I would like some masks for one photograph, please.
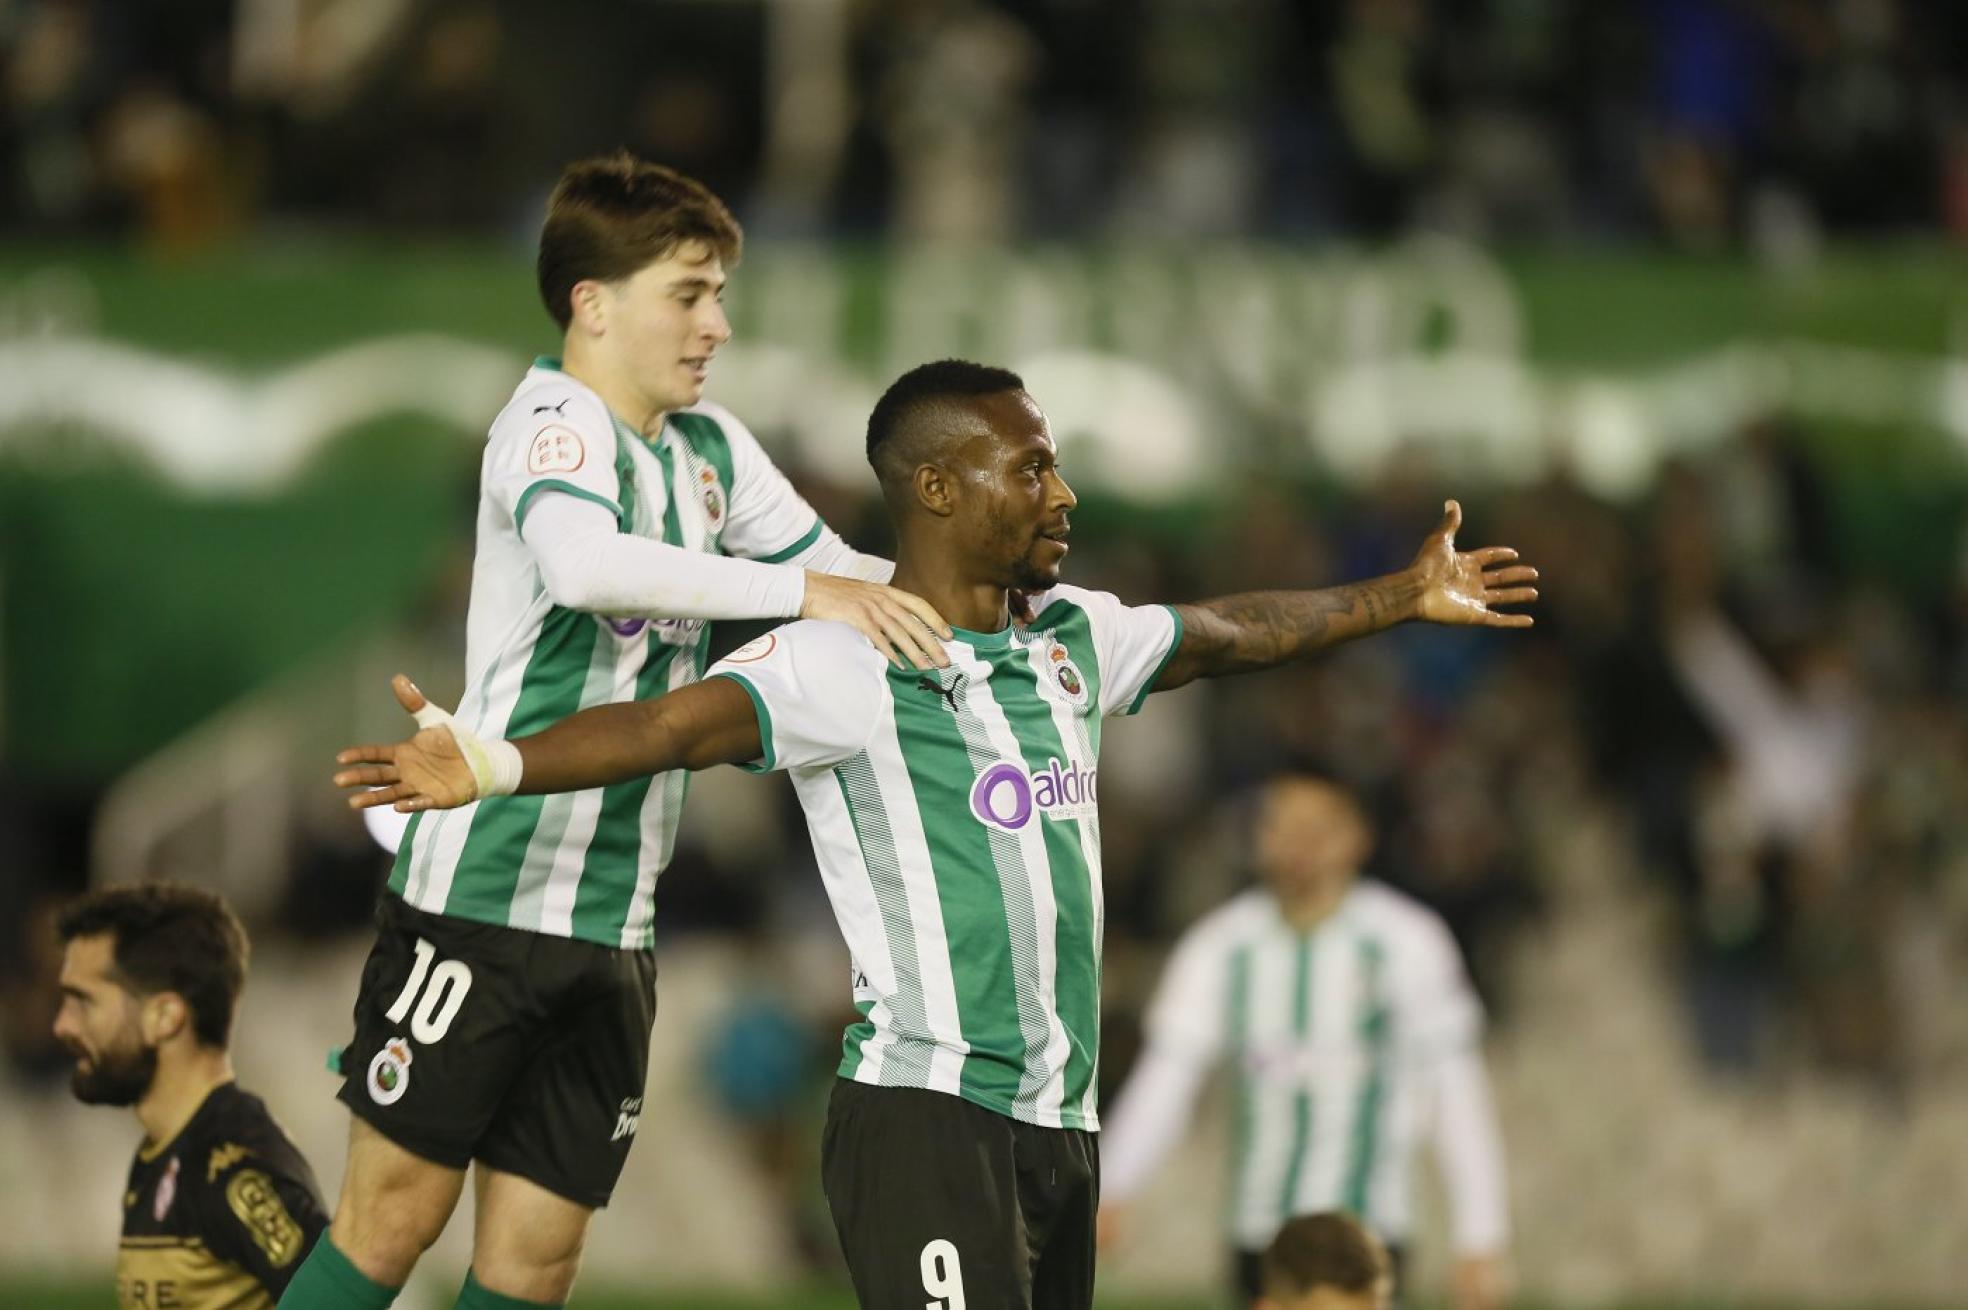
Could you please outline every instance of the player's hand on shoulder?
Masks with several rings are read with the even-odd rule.
[[[361,809],[390,803],[399,812],[454,808],[478,799],[479,787],[449,715],[429,702],[409,679],[399,673],[391,684],[401,706],[427,725],[403,742],[354,746],[337,753],[337,763],[346,766],[334,775],[335,784],[346,789],[362,788],[349,797],[350,808]]]
[[[890,586],[808,570],[800,618],[837,621],[856,627],[897,668],[909,666],[924,669],[946,666],[948,659],[938,642],[953,635],[949,626],[927,600]]]
[[[1419,617],[1429,622],[1500,627],[1530,627],[1534,621],[1529,615],[1497,611],[1493,606],[1531,603],[1539,597],[1533,584],[1539,576],[1536,568],[1518,563],[1518,551],[1508,547],[1493,547],[1464,552],[1456,550],[1455,535],[1461,525],[1461,510],[1457,501],[1446,501],[1443,520],[1423,544],[1408,571],[1420,584]]]

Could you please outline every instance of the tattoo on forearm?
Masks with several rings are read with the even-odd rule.
[[[1244,593],[1181,607],[1185,624],[1182,648],[1161,685],[1174,686],[1198,676],[1216,676],[1276,666],[1390,626],[1409,615],[1421,586],[1406,574],[1396,574],[1359,583],[1313,591]]]

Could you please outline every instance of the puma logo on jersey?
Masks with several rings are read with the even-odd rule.
[[[564,398],[561,402],[551,405],[545,405],[535,406],[532,411],[533,415],[547,412],[553,412],[565,418],[564,407],[568,398]]]
[[[946,687],[926,676],[918,679],[917,688],[934,693],[945,701],[947,709],[954,714],[958,711],[957,697],[964,687],[965,675],[958,674],[950,686]]]

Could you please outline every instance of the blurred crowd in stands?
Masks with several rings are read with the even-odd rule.
[[[198,246],[258,224],[502,230],[531,226],[543,186],[568,156],[624,144],[700,177],[728,197],[756,234],[863,234],[978,240],[1112,234],[1171,236],[1382,234],[1422,225],[1497,240],[1650,236],[1697,249],[1744,241],[1781,257],[1809,251],[1821,235],[1943,228],[1968,238],[1968,9],[1950,0],[719,0],[173,0],[9,0],[0,6],[0,223],[12,230],[133,232],[165,246]]]

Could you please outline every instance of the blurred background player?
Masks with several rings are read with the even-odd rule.
[[[847,1030],[823,1146],[823,1180],[857,1296],[867,1310],[912,1310],[927,1303],[1083,1310],[1092,1300],[1099,1179],[1097,1065],[1103,901],[1097,797],[1099,739],[1105,717],[1135,713],[1150,694],[1209,678],[1279,667],[1410,621],[1522,630],[1532,619],[1491,607],[1535,601],[1535,571],[1506,546],[1458,552],[1459,507],[1452,501],[1406,570],[1324,590],[1251,592],[1182,605],[1125,605],[1114,596],[1059,584],[1076,497],[1059,472],[1050,424],[1015,373],[948,359],[906,372],[874,406],[867,446],[898,534],[896,578],[951,616],[950,667],[928,677],[887,664],[860,635],[838,624],[792,623],[730,654],[703,683],[655,700],[593,707],[521,741],[482,741],[398,677],[397,697],[426,729],[409,742],[344,750],[341,785],[386,784],[351,801],[439,812],[503,790],[547,794],[721,763],[791,773],[851,961],[859,1020]],[[1035,619],[1014,619],[1012,591],[1028,594]]]
[[[1395,1280],[1388,1253],[1380,1241],[1359,1221],[1341,1212],[1329,1211],[1295,1217],[1284,1224],[1261,1258],[1262,1291],[1254,1303],[1255,1310],[1388,1310],[1392,1302]]]
[[[920,600],[880,585],[893,566],[845,547],[725,409],[699,402],[711,360],[731,334],[720,300],[743,235],[723,203],[695,181],[624,153],[570,165],[553,191],[538,248],[539,292],[564,337],[563,359],[537,361],[493,423],[484,459],[460,718],[491,736],[530,731],[591,705],[659,696],[698,680],[705,668],[709,619],[829,618],[855,625],[889,658],[934,665],[936,615]],[[387,1305],[456,1208],[467,1165],[477,1164],[475,1252],[459,1305],[559,1304],[571,1289],[591,1211],[607,1203],[631,1146],[642,1100],[654,1012],[653,885],[672,854],[686,782],[679,774],[547,799],[500,799],[409,827],[377,915],[379,939],[363,976],[341,1096],[353,1113],[347,1171],[332,1233],[282,1303],[293,1309]]]
[[[1411,1225],[1411,1156],[1417,1140],[1431,1138],[1448,1193],[1456,1252],[1451,1303],[1457,1310],[1492,1310],[1502,1303],[1502,1262],[1508,1228],[1501,1141],[1479,1046],[1483,1014],[1449,930],[1431,909],[1361,872],[1372,849],[1372,832],[1356,800],[1332,782],[1289,773],[1266,784],[1257,803],[1253,852],[1261,883],[1197,922],[1176,944],[1146,1018],[1146,1046],[1114,1108],[1105,1144],[1103,1236],[1115,1241],[1124,1233],[1126,1208],[1188,1126],[1197,1092],[1213,1066],[1229,1066],[1236,1119],[1229,1221],[1237,1289],[1246,1302],[1263,1292],[1264,1246],[1294,1216],[1336,1209],[1359,1215],[1391,1244],[1396,1268]]]
[[[56,924],[64,948],[55,1036],[74,1055],[73,1092],[84,1103],[132,1107],[145,1133],[128,1176],[117,1278],[118,1304],[125,1310],[253,1310],[272,1306],[327,1223],[312,1170],[260,1100],[235,1084],[228,1044],[250,952],[244,929],[219,896],[187,886],[146,884],[97,891],[63,908]]]

